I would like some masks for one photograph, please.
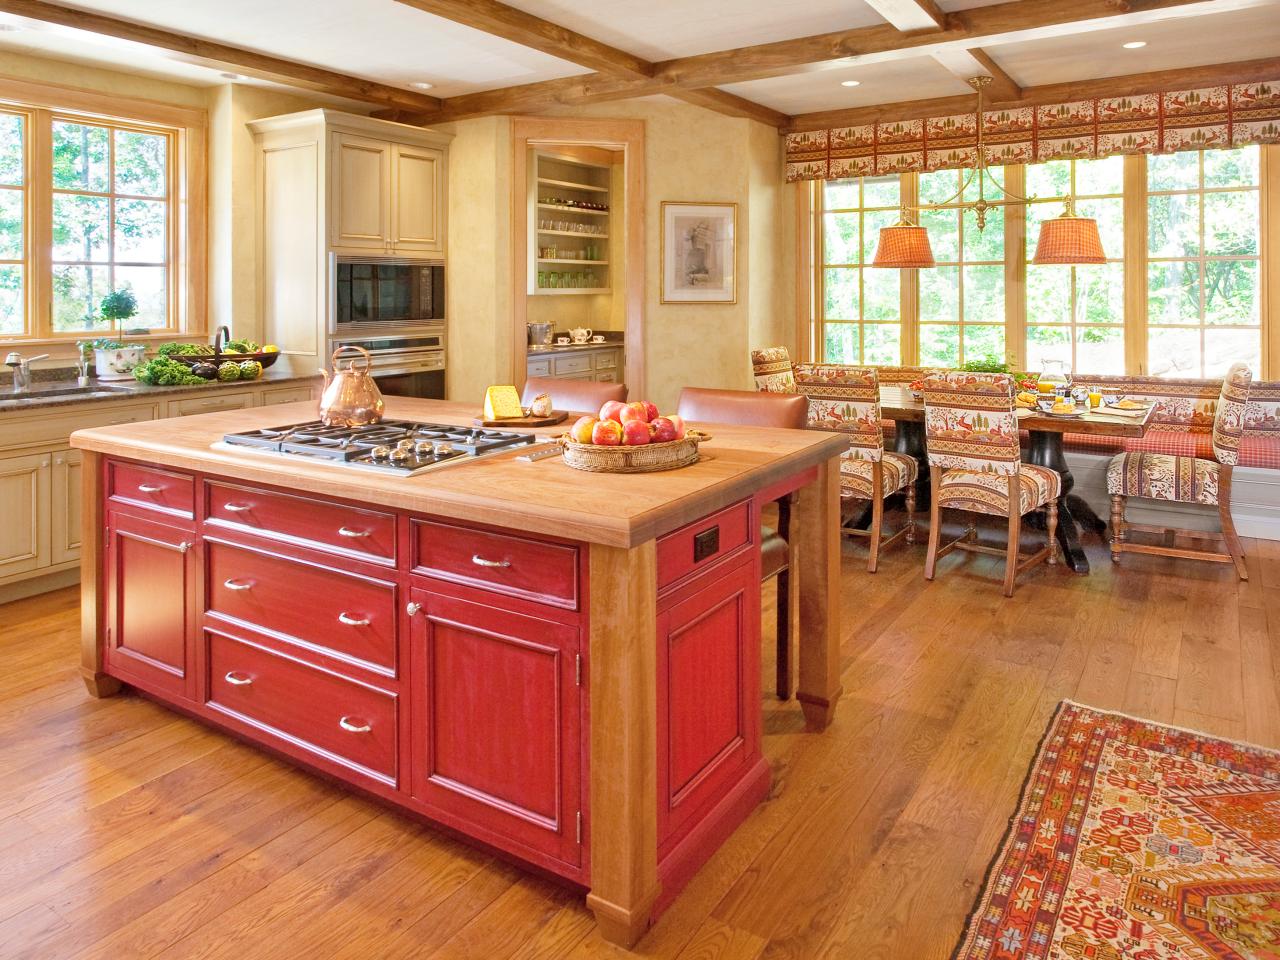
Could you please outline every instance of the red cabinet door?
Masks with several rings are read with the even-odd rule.
[[[485,841],[534,860],[545,859],[580,865],[581,711],[578,628],[431,591],[411,590],[410,774],[412,795],[444,820]]]
[[[196,692],[193,666],[195,662],[192,613],[195,609],[196,557],[193,532],[176,527],[113,512],[109,515],[106,572],[107,608],[106,660],[109,673],[143,688],[194,700]]]
[[[747,773],[760,756],[761,714],[759,703],[760,587],[755,559],[750,556],[694,580],[660,600],[657,624],[657,753],[659,858],[666,854]]]

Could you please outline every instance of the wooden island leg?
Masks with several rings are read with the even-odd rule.
[[[591,889],[586,898],[605,940],[630,948],[639,940],[649,925],[652,907],[661,889],[657,876],[656,643],[656,548],[652,540],[632,549],[591,546],[589,566],[590,585],[588,685],[590,693],[590,831]]]
[[[800,626],[798,641],[798,698],[810,729],[821,730],[829,726],[842,691],[840,675],[841,607],[839,459],[834,458],[817,467],[817,477],[799,490],[797,508],[792,522],[800,565],[799,588]]]
[[[101,454],[83,449],[81,471],[82,483],[81,596],[81,635],[82,675],[90,695],[100,698],[111,696],[120,690],[121,682],[103,672],[100,632],[102,617],[100,606],[105,598],[100,596],[99,583],[103,568],[104,528],[103,507],[103,472]]]

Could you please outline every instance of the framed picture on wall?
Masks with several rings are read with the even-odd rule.
[[[665,201],[661,203],[662,220],[661,249],[662,273],[661,303],[736,303],[736,203],[701,203]]]

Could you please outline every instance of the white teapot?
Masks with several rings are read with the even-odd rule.
[[[577,344],[583,344],[589,342],[594,332],[589,328],[573,328],[568,331],[573,342]]]

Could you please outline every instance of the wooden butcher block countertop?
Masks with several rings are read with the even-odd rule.
[[[616,547],[632,547],[677,528],[846,451],[847,438],[827,433],[757,427],[698,424],[714,438],[701,445],[701,460],[690,467],[658,473],[622,475],[589,473],[573,469],[557,458],[531,462],[517,460],[518,450],[409,477],[380,474],[291,457],[213,448],[225,434],[303,422],[316,418],[315,403],[306,402],[80,430],[71,436],[72,446],[98,453],[267,484],[324,496],[392,507]],[[386,418],[470,426],[479,409],[475,404],[392,397],[386,400]],[[525,431],[549,437],[565,431],[564,425]]]

